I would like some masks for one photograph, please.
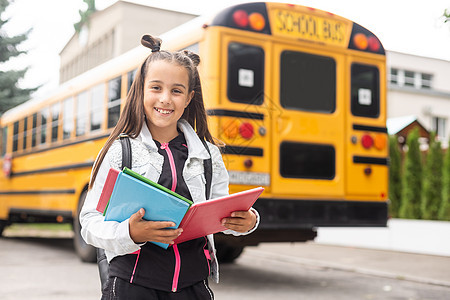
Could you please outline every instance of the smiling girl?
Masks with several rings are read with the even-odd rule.
[[[219,150],[215,144],[208,128],[199,75],[197,69],[200,59],[198,55],[188,51],[172,52],[160,50],[161,40],[145,35],[141,39],[142,44],[153,51],[140,66],[127,98],[126,103],[116,126],[98,156],[92,171],[89,191],[80,215],[82,235],[86,242],[105,251],[110,267],[108,283],[102,294],[102,299],[213,299],[213,294],[208,285],[208,275],[218,282],[218,264],[215,254],[214,240],[212,235],[176,244],[172,242],[182,233],[182,229],[169,229],[174,223],[149,221],[142,219],[145,212],[142,208],[123,222],[106,221],[96,208],[109,168],[121,169],[122,151],[118,138],[122,133],[130,137],[132,152],[132,169],[195,202],[206,202],[203,161],[212,158],[212,173],[210,199],[228,195],[228,175]],[[256,229],[259,221],[258,213],[253,208],[248,211],[238,211],[222,221],[227,229],[224,233],[237,235],[248,234]],[[167,243],[172,245],[166,250],[147,241]],[[207,140],[210,156],[201,139]]]

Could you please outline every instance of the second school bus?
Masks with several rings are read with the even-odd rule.
[[[237,5],[224,10],[208,20],[201,17],[161,36],[164,48],[174,50],[189,49],[200,54],[202,60],[200,67],[204,95],[212,134],[227,145],[223,149],[224,161],[229,172],[231,193],[257,186],[264,186],[265,191],[255,205],[261,216],[260,228],[251,235],[237,238],[217,235],[219,257],[224,261],[232,261],[240,254],[244,246],[267,242],[290,242],[313,240],[316,236],[316,228],[322,226],[385,226],[387,221],[388,170],[386,116],[386,60],[383,46],[374,34],[354,22],[321,10],[287,4],[263,2]],[[34,99],[5,113],[1,119],[3,173],[0,178],[0,231],[13,222],[73,222],[75,232],[75,247],[82,260],[94,260],[94,249],[84,243],[79,234],[78,213],[86,195],[91,168],[96,156],[116,122],[137,68],[149,53],[148,49],[139,47],[64,84],[53,95],[40,99]]]

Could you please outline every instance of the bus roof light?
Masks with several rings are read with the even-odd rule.
[[[376,37],[372,36],[368,38],[368,44],[369,50],[373,51],[374,52],[378,52],[378,51],[380,48],[380,43]]]
[[[248,18],[250,25],[251,28],[257,31],[260,31],[264,29],[265,25],[265,20],[262,14],[258,13],[252,13]]]
[[[368,45],[368,40],[366,36],[362,33],[358,33],[354,36],[353,41],[353,42],[357,49],[363,50],[367,49]]]
[[[247,12],[243,10],[238,10],[233,13],[233,19],[236,25],[242,28],[244,28],[248,26],[249,22],[249,18]]]

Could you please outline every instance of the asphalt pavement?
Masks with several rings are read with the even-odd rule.
[[[313,242],[307,243],[293,243],[288,246],[284,243],[262,244],[256,247],[247,247],[245,250],[247,255],[256,257],[273,259],[308,266],[333,269],[381,277],[406,280],[416,282],[450,287],[450,257],[425,254],[419,254],[396,251],[370,249],[357,247],[339,246],[326,245]]]

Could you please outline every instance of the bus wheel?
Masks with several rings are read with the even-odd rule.
[[[83,239],[81,235],[81,225],[79,219],[79,214],[84,203],[87,192],[86,190],[82,192],[78,205],[77,213],[73,221],[74,239],[74,247],[77,254],[83,262],[96,262],[96,251],[95,247],[87,244]]]
[[[8,224],[4,221],[1,221],[0,219],[0,238],[2,235],[3,231],[7,225]]]
[[[233,263],[235,259],[236,259],[240,256],[243,251],[244,247],[242,246],[234,246],[228,245],[224,243],[218,243],[216,247],[217,249],[217,253],[216,253],[219,263]]]

